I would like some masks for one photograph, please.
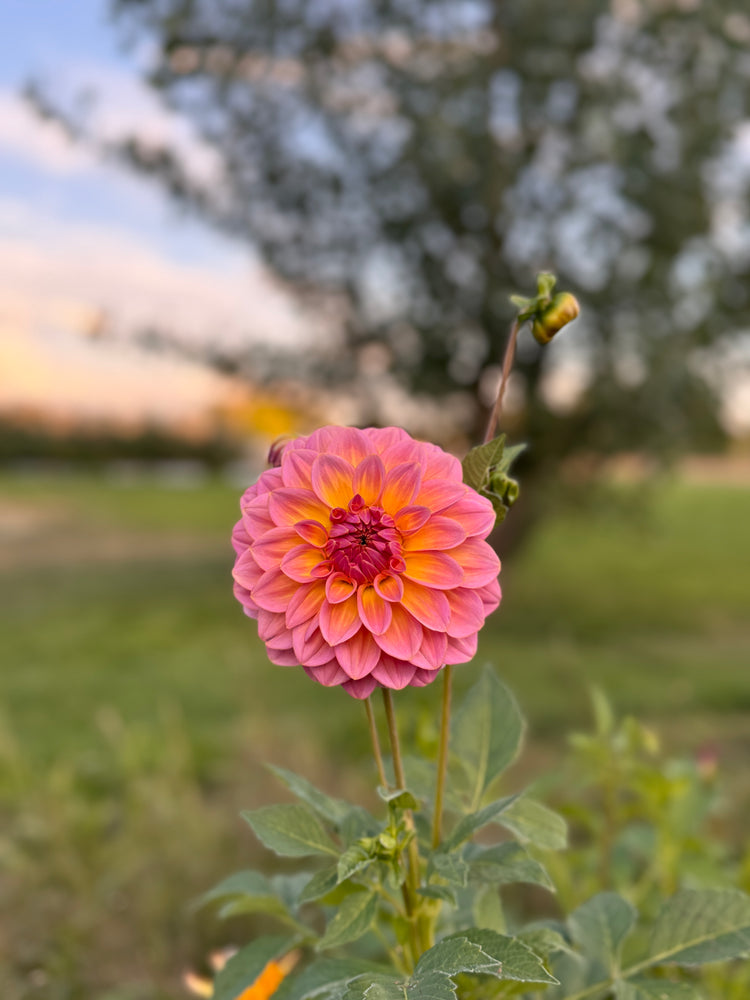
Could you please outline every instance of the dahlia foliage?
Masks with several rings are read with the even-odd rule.
[[[242,515],[233,532],[235,593],[247,615],[256,619],[271,662],[281,666],[301,665],[309,676],[325,686],[341,685],[355,698],[367,698],[377,686],[394,689],[429,684],[444,665],[469,662],[476,653],[478,630],[500,601],[499,559],[486,540],[497,518],[491,502],[463,482],[460,462],[435,445],[416,441],[397,427],[361,430],[330,425],[290,442],[276,458],[279,464],[263,473],[241,498]]]

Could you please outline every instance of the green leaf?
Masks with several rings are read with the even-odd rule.
[[[381,799],[386,802],[389,806],[404,809],[418,809],[420,804],[414,795],[410,791],[405,789],[387,790],[378,787],[378,793]]]
[[[355,873],[367,867],[372,863],[374,859],[372,855],[365,847],[355,844],[346,850],[339,859],[337,870],[337,882],[340,883],[351,877]]]
[[[499,892],[497,885],[484,885],[479,888],[474,895],[472,906],[472,918],[476,927],[482,929],[488,929],[503,934],[507,929],[506,921]]]
[[[602,892],[580,906],[569,916],[568,923],[572,938],[587,958],[593,961],[605,976],[613,974],[618,968],[622,944],[634,927],[637,917],[637,911],[630,903],[614,892]]]
[[[383,974],[384,969],[364,960],[350,958],[342,959],[319,958],[301,971],[284,979],[279,987],[273,995],[274,1000],[308,1000],[313,997],[340,993],[349,981],[364,974]]]
[[[466,862],[461,857],[454,853],[444,853],[436,852],[430,857],[428,875],[436,874],[442,878],[450,885],[460,888],[466,887],[469,868]]]
[[[666,902],[656,921],[651,940],[649,961],[652,965],[674,963],[690,965],[724,960],[744,956],[750,949],[750,897],[738,890],[682,890]]]
[[[245,811],[241,815],[249,824],[258,838],[265,846],[281,856],[300,857],[317,854],[338,856],[338,852],[335,845],[326,832],[318,819],[306,806],[298,804],[284,804],[263,807],[252,811]]]
[[[236,1000],[258,977],[269,961],[278,957],[290,948],[292,942],[288,936],[262,936],[243,948],[227,962],[216,978],[214,986],[214,1000]]]
[[[615,1000],[701,1000],[701,996],[692,984],[671,982],[663,979],[651,979],[641,978],[628,981],[622,979],[616,983],[614,989]]]
[[[497,820],[500,815],[504,816],[505,812],[518,800],[518,795],[511,795],[498,800],[478,811],[465,816],[458,822],[449,836],[440,846],[440,853],[446,853],[453,850],[470,837],[478,830],[492,821],[502,822],[505,827],[505,819]]]
[[[363,838],[377,835],[381,827],[379,822],[367,810],[360,806],[353,806],[339,825],[338,831],[343,842],[348,846]]]
[[[338,883],[338,873],[337,866],[333,866],[321,870],[314,874],[302,890],[300,894],[298,902],[301,904],[319,899],[325,896],[335,888]]]
[[[451,937],[462,937],[480,946],[487,955],[501,963],[501,978],[516,981],[554,984],[558,982],[545,968],[541,959],[526,945],[516,938],[500,934],[488,929],[472,928],[468,930],[459,932]]]
[[[457,901],[455,891],[446,885],[430,884],[419,889],[418,894],[427,898],[439,899],[447,902],[454,907]]]
[[[462,973],[500,975],[500,964],[498,960],[485,953],[480,945],[464,937],[457,936],[444,939],[424,953],[417,963],[415,970],[416,977],[425,972],[439,972],[445,975],[452,976]]]
[[[542,864],[530,856],[522,846],[515,842],[507,842],[487,848],[483,848],[477,845],[470,845],[465,854],[469,865],[469,877],[474,883],[498,885],[520,883],[536,884],[554,892],[554,886],[548,873]]]
[[[200,897],[195,905],[199,907],[219,900],[223,900],[235,896],[249,896],[268,899],[278,903],[274,896],[270,883],[267,877],[258,872],[250,870],[243,870],[230,875]]]
[[[550,927],[540,924],[536,924],[528,927],[516,935],[538,955],[545,957],[556,952],[563,952],[574,955],[572,948],[561,932]]]
[[[462,765],[469,783],[471,810],[477,809],[487,788],[514,760],[519,750],[523,731],[523,720],[515,700],[490,667],[486,667],[476,684],[469,690],[453,720],[451,739],[451,749]]]
[[[491,441],[473,448],[469,451],[462,461],[463,481],[479,492],[488,483],[490,470],[502,460],[505,443],[505,435],[500,435]]]
[[[356,892],[346,897],[328,924],[325,933],[317,946],[318,950],[337,947],[361,937],[370,929],[376,914],[378,902],[378,898],[373,892]]]
[[[518,797],[502,815],[501,824],[517,836],[521,841],[546,850],[563,850],[567,845],[567,824],[561,816],[535,800],[525,797]]]
[[[456,986],[448,976],[435,972],[427,972],[422,975],[406,980],[383,976],[376,977],[364,976],[354,980],[348,986],[341,1000],[396,1000],[455,1000]]]
[[[351,809],[348,803],[331,797],[319,790],[305,778],[283,768],[272,765],[267,765],[268,769],[296,796],[308,805],[321,817],[338,827]]]

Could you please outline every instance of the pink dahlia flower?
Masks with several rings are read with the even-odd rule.
[[[444,665],[467,662],[476,654],[478,631],[500,601],[499,559],[485,539],[496,521],[491,503],[462,482],[461,463],[435,445],[416,441],[398,427],[362,430],[331,426],[287,443],[276,467],[265,471],[241,498],[241,518],[233,531],[235,593],[247,615],[256,619],[271,662],[282,666],[301,665],[311,678],[327,686],[342,685],[354,698],[366,698],[376,686],[398,689],[430,683]]]

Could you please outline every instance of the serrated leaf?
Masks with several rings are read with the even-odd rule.
[[[519,444],[505,447],[500,461],[496,467],[503,473],[507,473],[515,459],[527,449],[527,446],[524,442]]]
[[[344,852],[339,859],[337,869],[337,882],[340,883],[351,877],[355,873],[369,866],[374,860],[371,854],[363,846],[354,844]]]
[[[288,936],[265,936],[256,939],[231,958],[217,976],[214,985],[214,1000],[235,1000],[250,986],[254,983],[269,961],[278,957],[290,948],[292,942]]]
[[[480,929],[489,929],[501,934],[506,932],[507,926],[499,891],[497,885],[486,885],[479,888],[474,895],[472,906],[472,918],[475,926]]]
[[[451,750],[463,767],[468,782],[470,807],[473,812],[478,808],[485,792],[493,781],[513,762],[519,750],[523,731],[523,720],[515,699],[491,668],[487,667],[465,697],[454,717],[451,736]]]
[[[439,972],[445,975],[452,976],[462,973],[500,975],[500,963],[484,952],[480,945],[464,937],[458,936],[444,939],[431,948],[422,955],[416,965],[415,976],[428,972]]]
[[[462,817],[446,839],[440,846],[440,852],[445,853],[453,850],[469,838],[478,830],[492,821],[502,822],[505,827],[505,821],[499,819],[518,799],[518,795],[511,795],[495,801],[482,809]]]
[[[505,435],[500,435],[491,441],[473,448],[469,451],[462,461],[463,481],[477,491],[481,490],[488,482],[490,470],[502,460],[505,443]]]
[[[744,956],[750,949],[750,897],[737,890],[682,890],[666,902],[656,921],[651,940],[649,960],[652,965],[671,963],[690,965],[724,960]]]
[[[378,898],[373,892],[356,892],[344,899],[342,903],[328,924],[325,932],[317,946],[318,950],[337,947],[341,945],[358,939],[364,935],[370,928],[377,912]]]
[[[537,955],[525,944],[516,938],[500,934],[488,929],[472,928],[450,936],[467,938],[471,942],[478,944],[487,955],[501,963],[501,978],[516,981],[555,984],[559,982],[545,968],[541,958]]]
[[[313,901],[325,896],[337,886],[338,882],[338,873],[337,866],[332,866],[321,870],[314,874],[302,890],[299,897],[299,904]]]
[[[466,851],[466,859],[469,865],[469,880],[482,884],[490,883],[496,886],[505,884],[522,883],[535,884],[554,892],[554,886],[548,873],[542,864],[530,856],[522,846],[515,842],[508,842],[486,848],[471,844]]]
[[[261,843],[280,856],[301,857],[318,854],[337,856],[339,852],[315,814],[302,804],[284,804],[262,807],[252,811],[245,811],[241,815],[252,828]]]
[[[335,799],[318,789],[303,777],[285,769],[274,765],[267,765],[269,770],[298,798],[307,804],[322,818],[337,826],[342,822],[352,807],[342,800]]]
[[[621,980],[616,983],[614,989],[615,1000],[701,1000],[701,996],[692,984],[671,982],[663,979],[642,979]]]
[[[570,954],[574,954],[569,943],[561,932],[551,927],[539,924],[531,926],[516,935],[537,954],[544,957],[557,952],[562,952]]]
[[[345,844],[349,846],[363,838],[377,835],[381,827],[379,822],[374,816],[361,806],[351,807],[339,827],[339,835]]]
[[[466,862],[458,855],[454,853],[447,853],[434,852],[430,858],[428,873],[438,875],[451,885],[462,889],[467,885],[467,881],[469,868]]]
[[[535,800],[524,796],[516,798],[513,804],[502,814],[501,825],[516,835],[521,841],[546,850],[563,850],[567,845],[567,824],[561,816]]]
[[[637,917],[637,911],[629,902],[614,892],[603,892],[584,903],[571,914],[568,920],[571,936],[585,956],[594,963],[604,976],[610,975],[618,968],[622,944],[634,927]]]
[[[350,982],[343,996],[343,1000],[397,1000],[454,1000],[456,993],[456,986],[448,976],[435,972],[427,972],[407,980],[384,976],[374,977],[363,976]]]
[[[319,958],[301,971],[285,978],[273,995],[274,1000],[309,1000],[314,997],[321,997],[342,992],[347,983],[353,979],[364,974],[383,974],[386,970],[372,963],[355,958],[339,959]]]

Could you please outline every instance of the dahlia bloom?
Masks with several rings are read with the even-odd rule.
[[[256,619],[271,662],[283,666],[301,665],[309,676],[325,686],[341,685],[354,698],[365,698],[378,686],[396,689],[430,683],[444,665],[467,662],[475,656],[479,628],[500,602],[499,559],[485,539],[496,521],[491,502],[463,483],[460,461],[434,445],[415,441],[401,428],[359,429],[330,426],[287,443],[276,467],[265,471],[241,498],[242,515],[233,532],[235,594],[248,616]]]

